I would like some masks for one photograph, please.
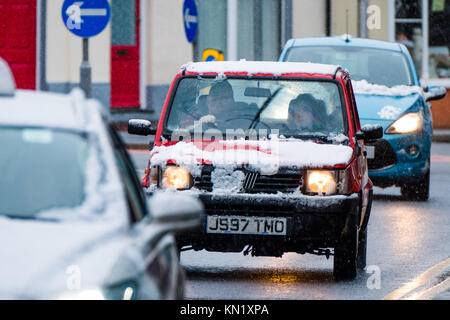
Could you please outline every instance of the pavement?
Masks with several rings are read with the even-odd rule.
[[[450,142],[450,129],[434,129],[433,136],[433,142]]]

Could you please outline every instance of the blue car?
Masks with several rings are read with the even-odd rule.
[[[342,37],[327,37],[292,39],[287,42],[280,57],[280,61],[310,62],[340,65],[350,71],[362,128],[377,124],[382,125],[384,134],[383,139],[366,143],[366,148],[370,177],[374,185],[381,187],[397,186],[401,188],[402,196],[407,199],[425,201],[429,199],[430,175],[430,153],[432,138],[432,125],[431,106],[428,101],[444,98],[446,91],[443,87],[429,87],[423,92],[411,57],[406,47],[397,43],[341,36]]]

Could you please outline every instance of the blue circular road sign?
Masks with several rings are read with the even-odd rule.
[[[183,10],[183,19],[186,36],[188,41],[191,43],[194,41],[197,33],[198,25],[198,13],[197,6],[195,2],[195,0],[186,0],[184,1]]]
[[[111,17],[111,8],[109,2],[106,0],[65,0],[62,7],[62,18],[64,24],[69,31],[78,36],[83,38],[87,38],[95,36],[102,32],[105,29],[109,22]]]

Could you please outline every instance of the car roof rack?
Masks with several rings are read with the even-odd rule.
[[[10,68],[6,61],[1,58],[0,59],[0,96],[14,96],[15,94],[16,85]]]

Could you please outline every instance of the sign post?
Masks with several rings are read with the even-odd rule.
[[[82,63],[80,69],[80,86],[81,88],[85,93],[88,98],[92,97],[92,77],[91,75],[92,71],[91,66],[89,62],[89,39],[87,38],[83,38],[83,58]]]
[[[108,0],[87,0],[83,1],[79,0],[65,0],[62,7],[62,19],[64,24],[68,30],[77,36],[83,38],[83,60],[80,69],[80,87],[84,90],[87,97],[91,97],[92,91],[92,82],[91,77],[92,69],[89,60],[89,38],[100,34],[106,27],[109,23],[111,16],[111,9]]]
[[[188,42],[192,43],[195,39],[197,33],[198,25],[198,11],[197,6],[195,0],[185,0],[183,6],[183,19],[185,31]]]

